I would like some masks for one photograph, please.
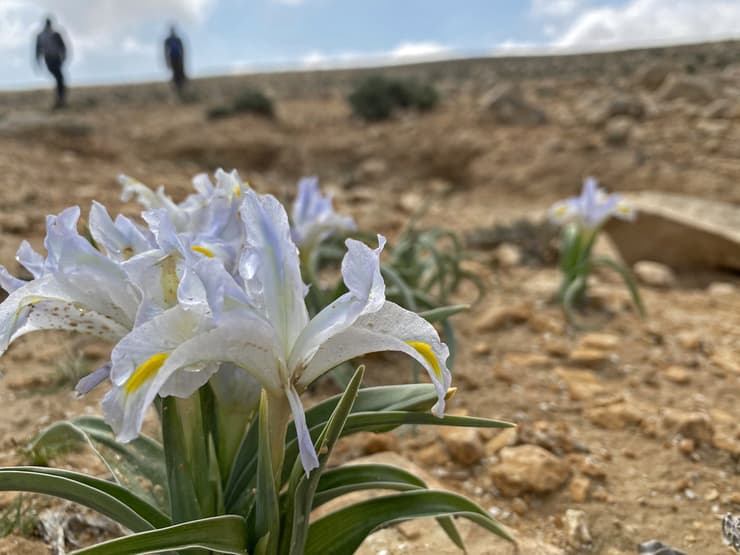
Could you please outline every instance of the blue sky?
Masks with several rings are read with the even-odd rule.
[[[44,14],[52,13],[68,37],[72,51],[69,73],[72,83],[100,83],[163,78],[160,44],[170,21],[176,22],[187,40],[190,73],[200,75],[286,68],[346,66],[402,62],[456,56],[604,49],[647,44],[663,44],[740,36],[740,0],[124,0],[0,0],[0,88],[47,86],[48,76],[31,68],[31,42]]]

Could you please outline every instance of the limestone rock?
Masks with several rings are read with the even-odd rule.
[[[663,423],[666,428],[674,430],[686,438],[691,439],[699,443],[710,444],[714,437],[714,426],[711,418],[708,414],[701,412],[687,412],[674,409],[665,409],[662,414]]]
[[[526,305],[513,305],[509,306],[494,306],[478,318],[475,325],[477,331],[481,332],[486,331],[496,331],[514,324],[522,323],[528,320],[532,313],[531,308]]]
[[[597,426],[606,429],[612,429],[616,430],[625,428],[632,425],[639,425],[643,420],[643,412],[636,406],[630,403],[622,401],[599,407],[595,407],[586,411],[586,417]]]
[[[676,271],[710,270],[715,269],[740,271],[740,207],[688,196],[663,193],[648,192],[632,195],[626,195],[626,199],[636,208],[637,217],[634,223],[613,219],[606,223],[605,228],[623,259],[631,265],[641,260],[650,260],[667,265]]]
[[[522,263],[522,253],[520,248],[516,245],[509,243],[503,243],[495,249],[494,254],[496,260],[500,266],[506,268],[518,266]]]
[[[661,87],[657,94],[659,99],[663,101],[670,101],[680,99],[687,101],[694,104],[707,105],[715,99],[715,94],[711,86],[705,80],[691,76],[677,75],[671,75]]]
[[[663,84],[672,71],[671,67],[665,64],[657,63],[652,64],[646,64],[640,67],[636,73],[635,78],[636,83],[643,88],[649,91],[655,91]]]
[[[591,349],[605,351],[613,351],[618,347],[620,340],[618,336],[613,334],[592,332],[594,333],[585,333],[580,339],[577,346],[582,349]]]
[[[547,122],[547,117],[544,111],[527,101],[519,87],[509,83],[500,83],[482,97],[480,103],[482,108],[492,115],[496,122],[502,125],[512,125],[535,126],[542,125]]]
[[[472,465],[477,463],[484,457],[483,443],[478,433],[478,430],[474,428],[456,427],[449,427],[441,429],[440,434],[452,459],[457,462],[464,465]]]
[[[570,482],[568,486],[568,492],[572,500],[577,503],[582,503],[587,501],[591,484],[589,477],[579,475],[574,477]]]
[[[648,260],[643,260],[636,263],[633,268],[634,272],[637,277],[643,284],[660,288],[669,288],[674,286],[676,282],[675,275],[669,266],[661,263]]]
[[[554,370],[556,374],[565,384],[567,388],[569,396],[573,401],[589,400],[604,394],[607,390],[597,377],[592,372],[585,370],[559,367]]]
[[[691,373],[686,368],[679,366],[675,366],[670,366],[663,371],[663,376],[669,381],[676,384],[681,385],[685,385],[691,382]]]
[[[626,116],[621,116],[610,119],[607,123],[605,130],[605,138],[608,144],[615,146],[620,146],[627,143],[633,128],[633,122],[631,118]]]
[[[506,447],[514,446],[518,440],[518,432],[517,428],[507,428],[502,430],[485,444],[485,451],[488,456],[496,455],[500,450]]]
[[[572,364],[595,369],[602,366],[610,361],[610,357],[609,353],[602,350],[589,348],[577,348],[569,353],[569,360]]]
[[[570,546],[576,548],[591,545],[592,541],[591,535],[588,527],[586,514],[583,510],[570,509],[566,510],[564,521],[566,525],[567,540]]]
[[[554,491],[561,487],[570,476],[570,469],[567,463],[541,447],[529,445],[503,448],[499,454],[501,461],[490,469],[490,475],[495,486],[506,496],[515,497],[528,492],[545,494]]]

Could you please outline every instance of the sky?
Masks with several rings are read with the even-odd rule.
[[[166,78],[161,45],[171,23],[176,23],[186,41],[188,71],[194,76],[294,68],[314,68],[401,63],[450,57],[595,50],[740,37],[740,0],[106,0],[0,0],[0,89],[48,86],[48,75],[34,66],[32,46],[44,16],[51,13],[70,45],[69,81],[84,84],[149,80]]]

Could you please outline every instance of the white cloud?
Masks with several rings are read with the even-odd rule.
[[[433,42],[403,42],[386,54],[395,59],[410,58],[422,58],[426,59],[438,57],[450,52],[450,48],[439,43]]]
[[[129,54],[140,56],[151,56],[157,50],[154,44],[150,42],[145,42],[140,40],[134,36],[127,36],[121,41],[120,46],[123,52]]]
[[[24,2],[17,2],[10,0],[0,4],[0,34],[0,51],[10,50],[30,45],[33,26],[30,20],[33,12]]]
[[[312,51],[301,57],[301,66],[308,68],[316,68],[321,67],[329,61],[329,57],[323,53],[319,51]]]
[[[554,42],[554,46],[574,48],[597,48],[601,46],[623,46],[673,43],[734,37],[740,36],[740,2],[735,0],[631,0],[625,5],[620,7],[594,8],[583,11]]]
[[[532,4],[531,9],[533,13],[538,16],[555,17],[563,17],[571,15],[583,5],[583,0],[532,0]]]
[[[544,49],[542,46],[531,42],[517,41],[509,39],[495,46],[490,52],[491,55],[496,56],[504,56],[522,54],[531,54],[542,53]]]

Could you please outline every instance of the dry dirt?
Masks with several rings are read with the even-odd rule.
[[[354,74],[347,72],[216,79],[193,83],[200,100],[186,104],[175,103],[164,84],[73,90],[70,109],[49,114],[50,92],[0,94],[0,262],[15,271],[14,251],[24,237],[40,248],[46,214],[99,199],[113,212],[136,213],[135,206],[121,204],[115,176],[123,171],[151,185],[164,184],[178,200],[188,193],[194,173],[234,167],[258,189],[289,200],[298,176],[315,173],[335,196],[337,209],[353,215],[363,230],[383,232],[392,240],[415,210],[429,202],[422,224],[446,226],[462,233],[541,214],[551,202],[576,191],[584,175],[596,175],[609,190],[678,192],[740,204],[740,72],[736,44],[615,55],[499,62],[451,62],[391,71],[433,79],[444,95],[438,109],[426,115],[407,114],[372,126],[353,119],[343,99]],[[521,554],[587,553],[617,555],[636,553],[636,543],[655,538],[693,555],[729,553],[720,540],[720,515],[740,511],[740,290],[737,275],[679,276],[677,284],[664,288],[642,287],[649,315],[643,322],[636,316],[620,283],[608,274],[594,276],[592,322],[599,332],[578,332],[566,326],[561,311],[548,301],[558,282],[555,267],[521,265],[489,249],[471,248],[469,267],[484,279],[489,294],[466,314],[454,317],[460,340],[453,380],[459,389],[450,410],[516,421],[519,431],[503,436],[424,429],[350,439],[338,450],[337,461],[368,455],[393,459],[398,456],[443,487],[467,494],[495,513],[521,539]],[[98,411],[100,392],[74,401],[70,383],[59,385],[60,366],[99,364],[109,348],[83,337],[48,333],[24,337],[5,354],[0,389],[0,466],[25,463],[23,448],[36,432],[55,420]],[[430,522],[383,531],[366,541],[362,554],[456,553]],[[204,112],[247,83],[260,85],[278,100],[276,122],[245,115],[211,122]],[[546,113],[544,125],[504,124],[480,102],[492,85],[520,81],[519,99]],[[376,356],[367,362],[370,383],[398,379],[404,361]],[[510,554],[510,546],[465,525],[471,553]],[[0,540],[0,554],[47,553],[41,539],[15,535]],[[670,78],[691,81],[677,99],[664,85],[654,90],[647,70],[660,71],[663,63]],[[592,542],[581,542],[568,529],[570,510],[583,510]],[[75,454],[54,462],[97,473],[102,470],[90,457]],[[468,301],[474,292],[462,289],[455,300]],[[2,494],[0,508],[13,502],[15,494]],[[330,391],[324,383],[314,395]]]

